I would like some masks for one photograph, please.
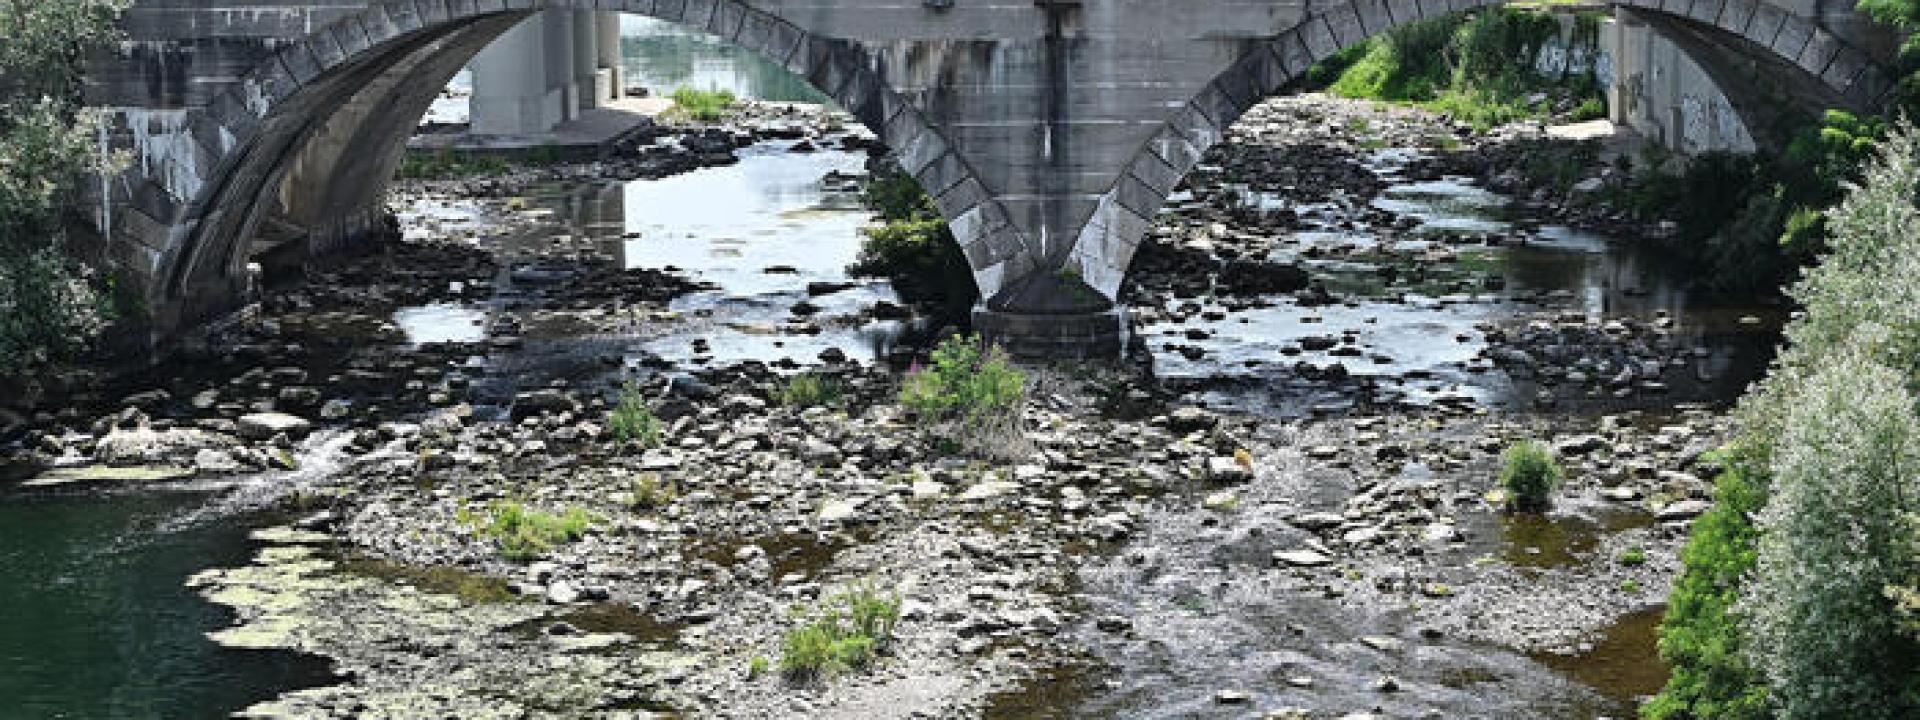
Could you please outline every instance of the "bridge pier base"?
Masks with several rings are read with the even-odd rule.
[[[995,310],[979,304],[973,311],[972,322],[974,330],[989,342],[997,344],[1016,357],[1035,358],[1110,358],[1119,356],[1128,339],[1128,314],[1120,307],[1074,314],[1030,314]]]

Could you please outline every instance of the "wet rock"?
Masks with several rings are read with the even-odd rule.
[[[540,389],[516,394],[512,409],[512,418],[519,419],[538,416],[544,414],[556,414],[576,412],[580,409],[579,403],[564,392],[556,389]]]
[[[1209,430],[1218,425],[1218,417],[1205,409],[1190,406],[1178,408],[1167,416],[1167,426],[1176,433],[1188,433]]]
[[[1603,450],[1609,449],[1613,446],[1609,441],[1598,435],[1588,434],[1557,440],[1554,445],[1554,451],[1558,454],[1564,456],[1580,456]]]
[[[290,414],[275,412],[264,412],[244,415],[237,419],[237,428],[240,435],[248,440],[265,441],[281,435],[296,439],[304,437],[312,431],[313,425],[309,420]]]
[[[1216,289],[1223,295],[1259,295],[1292,293],[1308,287],[1309,275],[1305,270],[1294,265],[1247,260],[1235,260],[1225,264],[1219,272]]]
[[[1324,554],[1311,550],[1301,549],[1303,550],[1282,551],[1276,552],[1272,555],[1277,564],[1286,566],[1308,568],[1325,566],[1332,563],[1332,559]]]
[[[1237,494],[1230,491],[1222,491],[1209,494],[1203,500],[1202,505],[1205,509],[1217,511],[1227,511],[1235,509],[1240,501]]]
[[[1216,704],[1227,705],[1240,705],[1248,703],[1252,697],[1245,692],[1236,690],[1222,690],[1215,693],[1214,700]]]
[[[1246,482],[1253,478],[1253,472],[1236,457],[1227,456],[1209,458],[1206,467],[1207,477],[1214,482],[1229,483]]]
[[[1713,503],[1705,500],[1691,499],[1670,503],[1657,510],[1656,517],[1661,522],[1688,520],[1703,514],[1713,507]]]
[[[1311,531],[1317,531],[1336,527],[1345,522],[1344,516],[1338,514],[1326,512],[1313,512],[1296,515],[1288,519],[1289,524]]]

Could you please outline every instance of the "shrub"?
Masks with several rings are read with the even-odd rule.
[[[1749,661],[1765,673],[1772,696],[1784,718],[1896,718],[1920,711],[1904,688],[1914,677],[1915,642],[1899,634],[1894,603],[1885,590],[1908,578],[1911,541],[1904,515],[1920,482],[1920,418],[1905,378],[1876,361],[1857,345],[1823,358],[1788,412],[1772,466],[1773,494],[1758,520],[1760,536],[1756,566],[1738,605],[1750,628]],[[1876,341],[1871,330],[1860,337],[1868,344]]]
[[[1681,556],[1685,570],[1675,581],[1659,631],[1658,650],[1661,658],[1673,671],[1662,691],[1640,709],[1647,720],[1681,720],[1689,718],[1723,718],[1727,720],[1755,720],[1768,716],[1767,695],[1763,679],[1747,662],[1743,652],[1745,637],[1731,609],[1739,594],[1742,577],[1754,567],[1756,534],[1750,515],[1765,504],[1765,493],[1748,478],[1750,471],[1737,464],[1716,481],[1715,506],[1696,520]]]
[[[671,97],[678,111],[691,119],[704,122],[711,122],[724,118],[737,101],[736,96],[726,90],[704,91],[683,85],[672,92]]]
[[[499,157],[446,150],[432,153],[407,153],[395,175],[401,179],[454,179],[470,177],[502,175],[511,169],[511,165]]]
[[[1012,365],[1003,351],[987,345],[977,335],[949,337],[933,351],[928,367],[914,369],[907,377],[901,393],[901,402],[924,420],[934,421],[956,418],[978,420],[1002,414],[1019,406],[1024,400],[1025,374]]]
[[[678,488],[674,483],[664,482],[657,473],[644,473],[634,483],[631,491],[633,507],[647,509],[662,507],[674,501],[678,495]]]
[[[571,542],[583,536],[588,528],[600,520],[586,510],[576,507],[559,514],[529,508],[518,502],[499,501],[490,506],[491,520],[485,520],[464,511],[462,520],[479,528],[482,535],[491,538],[506,559],[520,561],[536,558],[560,544]]]
[[[864,201],[884,220],[881,225],[862,229],[863,240],[854,263],[847,268],[850,276],[888,278],[903,300],[929,310],[943,319],[966,318],[978,296],[969,262],[953,237],[949,226],[914,179],[896,168],[876,171],[863,190]]]
[[[615,441],[622,443],[637,443],[643,447],[650,448],[659,446],[663,437],[662,423],[653,415],[636,385],[629,383],[620,392],[618,404],[608,417],[608,428]]]
[[[1562,480],[1562,471],[1548,448],[1536,441],[1524,440],[1510,446],[1502,453],[1502,468],[1499,479],[1501,486],[1506,492],[1506,502],[1510,509],[1529,512],[1545,511],[1552,506],[1552,494]]]
[[[798,679],[818,678],[865,667],[891,642],[900,611],[901,599],[897,592],[883,594],[870,585],[862,585],[828,600],[813,619],[790,631],[783,640],[783,651],[779,665],[783,673]]]
[[[1642,548],[1636,546],[1625,550],[1619,555],[1618,562],[1622,565],[1630,567],[1642,565],[1647,562],[1648,558],[1646,551]]]
[[[803,373],[789,378],[782,383],[776,393],[776,400],[783,405],[797,407],[830,406],[839,404],[842,398],[842,388],[837,380],[814,373]]]

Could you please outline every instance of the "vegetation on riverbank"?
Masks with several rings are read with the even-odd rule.
[[[883,593],[870,584],[864,584],[831,598],[816,610],[817,616],[788,632],[784,638],[779,669],[793,679],[816,679],[866,667],[892,640],[895,626],[899,620],[902,600],[897,592]]]
[[[851,276],[888,278],[902,299],[932,313],[936,318],[949,321],[966,317],[979,296],[966,258],[959,248],[946,221],[916,180],[894,166],[873,172],[863,189],[863,200],[879,217],[883,224],[862,230],[864,240],[854,263],[847,268]]]
[[[1026,397],[1026,374],[1012,365],[1004,351],[984,343],[980,337],[953,336],[943,342],[932,352],[928,366],[914,368],[902,383],[899,401],[925,426],[939,429],[939,434],[954,445],[953,449],[989,458],[1015,458],[1024,440],[1023,420]]]
[[[675,104],[671,112],[690,119],[702,122],[713,122],[725,118],[735,106],[738,99],[733,93],[723,90],[705,91],[683,85],[672,92],[671,97]]]
[[[1910,633],[1910,606],[1902,602],[1920,575],[1915,536],[1920,504],[1920,330],[1920,218],[1920,139],[1909,125],[1893,133],[1842,202],[1825,214],[1829,249],[1790,292],[1805,310],[1786,330],[1787,343],[1770,374],[1740,404],[1741,433],[1732,460],[1735,471],[1722,479],[1721,508],[1697,525],[1662,633],[1661,652],[1675,669],[1668,686],[1642,713],[1648,718],[1773,717],[1902,718],[1920,710],[1920,639]]]
[[[75,201],[82,181],[114,170],[124,159],[104,154],[99,141],[100,117],[82,108],[82,61],[89,49],[110,41],[116,35],[115,20],[126,4],[123,0],[47,0],[0,5],[0,102],[0,379],[22,376],[48,364],[70,359],[86,349],[116,314],[110,281],[68,254],[69,231],[80,224]]]
[[[1329,92],[1343,97],[1410,103],[1446,114],[1483,131],[1511,121],[1559,115],[1575,121],[1605,117],[1605,106],[1601,89],[1590,71],[1540,71],[1538,61],[1547,45],[1560,37],[1561,25],[1553,15],[1537,11],[1502,7],[1409,23],[1343,51],[1309,69],[1308,82],[1326,86]],[[1598,31],[1597,18],[1582,15],[1575,24],[1574,45],[1592,45]]]
[[[584,509],[575,507],[557,513],[531,508],[519,502],[502,501],[494,503],[484,514],[462,509],[460,521],[495,542],[503,558],[519,561],[535,559],[559,545],[579,539],[599,519]]]

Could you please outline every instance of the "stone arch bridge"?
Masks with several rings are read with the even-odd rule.
[[[1112,347],[1124,331],[1124,313],[1114,302],[1127,266],[1166,196],[1235,119],[1262,99],[1286,91],[1315,61],[1398,25],[1489,4],[1483,0],[138,0],[123,20],[130,40],[96,64],[91,103],[115,111],[101,142],[133,150],[132,168],[100,183],[93,206],[109,268],[145,298],[158,339],[236,306],[244,299],[248,239],[265,227],[291,223],[317,234],[350,235],[377,217],[384,187],[422,113],[448,79],[491,42],[539,12],[557,10],[636,13],[699,28],[782,64],[829,95],[883,140],[934,198],[963,247],[982,295],[975,325],[1029,353],[1072,353]],[[1852,12],[1852,0],[1629,0],[1615,5],[1686,39],[1693,55],[1752,113],[1783,96],[1808,107],[1872,107],[1891,89],[1890,62],[1897,41]]]

